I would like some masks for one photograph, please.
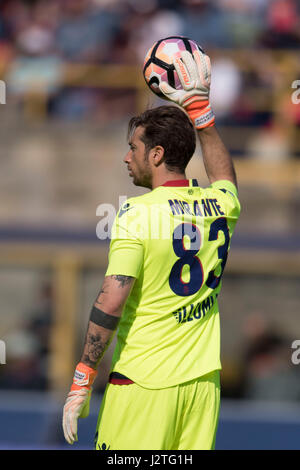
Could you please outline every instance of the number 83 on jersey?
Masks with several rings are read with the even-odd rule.
[[[171,270],[169,278],[169,284],[171,289],[176,295],[185,297],[194,294],[200,290],[204,282],[204,274],[201,259],[197,256],[202,244],[200,229],[195,224],[189,223],[182,223],[176,227],[173,233],[172,242],[174,252],[178,259],[174,264]],[[208,243],[218,240],[220,231],[224,234],[224,243],[218,247],[218,264],[208,274],[206,281],[206,286],[214,290],[219,284],[226,264],[228,253],[230,238],[227,222],[225,217],[221,217],[212,222],[209,229]],[[185,282],[183,279],[183,273],[185,266],[189,266],[189,281]],[[184,242],[185,237],[189,237],[190,245],[187,249]],[[220,265],[221,271],[219,275],[214,274]]]

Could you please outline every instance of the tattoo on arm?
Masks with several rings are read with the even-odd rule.
[[[117,287],[124,287],[130,283],[134,278],[130,276],[118,275],[112,275],[111,278],[119,282],[119,286]],[[109,279],[105,278],[101,289],[99,293],[95,303],[99,305],[101,305],[102,304],[101,297],[102,294],[109,294]]]
[[[99,295],[103,294],[104,292],[104,294],[108,292],[106,290],[105,287],[106,287],[105,284],[106,283],[104,283],[100,291]]]
[[[90,367],[95,368],[109,345],[111,340],[111,338],[105,342],[102,338],[100,334],[92,334],[88,333],[87,335],[84,354],[83,355],[82,361]]]
[[[99,292],[96,300],[95,303],[101,304],[100,300],[101,294],[105,294],[109,293],[107,291],[107,281],[105,278],[101,288],[100,292]]]
[[[133,278],[132,276],[118,275],[113,275],[112,278],[116,280],[120,283],[119,287],[123,287],[131,282]]]

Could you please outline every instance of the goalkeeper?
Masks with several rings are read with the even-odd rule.
[[[232,161],[215,127],[215,118],[209,102],[210,74],[210,59],[203,53],[195,50],[194,57],[186,51],[173,61],[184,89],[176,90],[165,82],[159,87],[166,98],[177,105],[157,107],[131,119],[128,132],[129,151],[124,158],[134,185],[151,189],[147,194],[129,199],[121,208],[113,225],[108,266],[102,288],[92,308],[82,356],[76,368],[72,385],[63,410],[63,431],[68,444],[77,440],[77,419],[88,415],[90,397],[98,366],[114,334],[118,329],[116,348],[114,352],[109,379],[101,405],[97,426],[95,442],[96,449],[127,450],[177,450],[214,449],[219,416],[220,396],[220,328],[218,299],[232,235],[240,213],[236,177]],[[185,170],[195,150],[197,134],[199,138],[205,167],[210,184],[208,188],[200,188],[196,179],[187,179]]]

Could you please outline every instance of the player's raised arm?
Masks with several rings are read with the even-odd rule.
[[[215,126],[210,126],[198,131],[198,134],[201,146],[203,159],[207,175],[210,183],[220,180],[229,180],[237,187],[237,182],[236,175],[232,159],[223,142]]]
[[[218,180],[228,180],[237,186],[236,176],[232,160],[215,126],[215,117],[209,101],[209,97],[211,74],[211,69],[210,60],[208,56],[199,50],[195,50],[192,55],[189,51],[183,51],[180,56],[176,56],[173,62],[177,73],[182,85],[182,89],[175,89],[165,82],[160,83],[160,90],[167,98],[184,108],[194,125],[197,131],[201,146],[205,168],[210,182],[212,183]]]
[[[76,368],[71,389],[67,397],[63,412],[63,428],[65,439],[71,444],[77,440],[77,421],[79,417],[83,418],[89,415],[89,404],[93,383],[97,375],[96,369],[113,337],[116,330],[122,313],[123,307],[129,295],[135,280],[135,277],[120,275],[114,275],[105,277],[102,288],[94,304],[91,312],[82,356],[80,361]]]

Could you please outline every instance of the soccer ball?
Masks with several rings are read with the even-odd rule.
[[[173,63],[173,57],[180,54],[180,52],[186,50],[192,53],[196,50],[204,52],[200,46],[194,41],[188,38],[179,36],[172,36],[158,41],[150,48],[145,57],[143,69],[143,73],[146,83],[153,92],[160,97],[166,99],[165,95],[163,95],[159,89],[159,84],[164,81],[174,88],[179,89],[183,89]]]

